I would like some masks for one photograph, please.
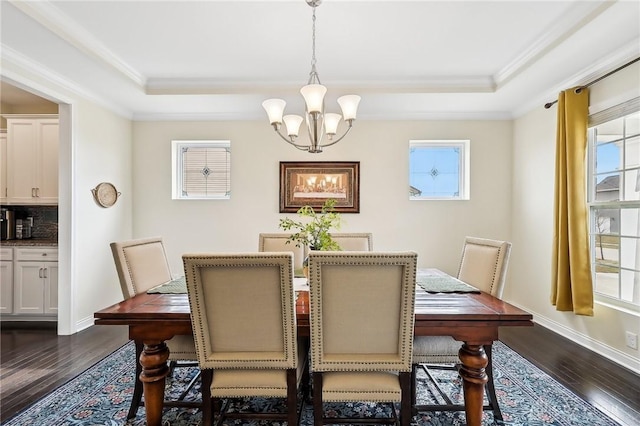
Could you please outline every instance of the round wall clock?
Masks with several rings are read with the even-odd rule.
[[[103,182],[98,184],[95,188],[91,190],[95,200],[100,206],[107,208],[113,206],[116,202],[121,193],[117,191],[114,185],[108,182]]]

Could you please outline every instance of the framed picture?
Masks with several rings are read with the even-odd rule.
[[[359,162],[280,162],[280,213],[295,212],[302,206],[309,205],[314,208],[321,208],[327,199],[336,199],[335,211],[342,213],[359,213]]]

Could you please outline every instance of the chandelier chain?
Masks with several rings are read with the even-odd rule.
[[[321,84],[317,71],[316,66],[316,9],[317,5],[312,5],[313,10],[312,17],[312,47],[311,70],[309,76],[309,84],[314,83]]]

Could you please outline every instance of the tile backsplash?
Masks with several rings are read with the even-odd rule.
[[[33,218],[32,239],[46,239],[57,240],[58,236],[58,206],[2,206],[16,212],[16,218],[22,215],[27,216],[32,216]]]

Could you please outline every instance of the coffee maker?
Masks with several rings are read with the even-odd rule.
[[[2,208],[0,212],[0,240],[9,240],[17,238],[15,232],[16,228],[15,212],[6,208]]]

